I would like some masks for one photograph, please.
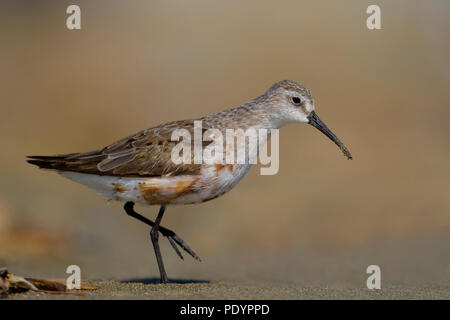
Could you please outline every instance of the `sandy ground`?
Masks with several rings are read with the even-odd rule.
[[[149,265],[149,277],[126,277],[127,270],[118,268],[127,266],[127,261],[120,260],[108,271],[122,276],[114,278],[95,278],[83,281],[98,286],[99,290],[86,292],[84,296],[36,294],[35,293],[12,295],[10,299],[450,299],[450,258],[446,253],[450,249],[448,236],[438,237],[391,241],[370,250],[359,250],[349,254],[324,253],[320,254],[300,250],[272,255],[265,255],[241,257],[206,257],[202,263],[187,260],[183,262],[175,259],[173,255],[166,253],[166,263],[171,283],[167,285],[158,284],[157,271],[154,262]],[[29,261],[24,265],[18,264],[9,266],[11,270],[30,276],[41,272],[41,276],[60,274],[63,267],[60,263],[37,265],[32,269],[33,262]],[[376,263],[381,266],[382,280],[382,290],[367,290],[366,285],[367,275],[364,270],[370,263]],[[86,264],[95,268],[90,262],[86,260]],[[102,270],[91,270],[93,274]],[[99,262],[98,267],[105,266]]]
[[[20,294],[12,295],[9,299],[139,299],[245,299],[353,299],[450,299],[449,286],[431,285],[418,286],[396,285],[390,285],[380,290],[370,290],[362,288],[349,288],[337,286],[311,287],[303,287],[292,285],[267,284],[263,285],[245,285],[229,282],[191,283],[177,283],[165,285],[154,284],[154,279],[149,279],[150,284],[145,280],[134,282],[124,282],[115,280],[103,281],[95,281],[89,282],[100,287],[98,291],[87,293],[83,296],[61,295],[52,295],[40,293]]]

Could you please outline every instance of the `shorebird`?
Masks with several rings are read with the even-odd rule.
[[[307,123],[320,130],[337,145],[348,159],[353,159],[350,153],[344,145],[320,119],[315,112],[314,100],[309,90],[295,81],[284,80],[274,84],[262,95],[242,105],[196,119],[168,122],[136,133],[101,149],[84,153],[75,153],[50,156],[29,156],[27,161],[41,168],[53,170],[74,181],[90,187],[108,198],[125,202],[124,208],[127,214],[150,226],[150,237],[153,245],[160,274],[160,283],[168,283],[159,245],[159,233],[166,237],[180,258],[184,259],[178,245],[194,258],[200,261],[198,256],[175,232],[160,225],[167,205],[200,203],[219,197],[233,188],[250,169],[251,163],[235,164],[225,164],[187,163],[175,164],[171,157],[171,153],[177,142],[171,139],[174,129],[184,129],[191,133],[194,129],[194,121],[202,121],[203,130],[211,128],[223,133],[228,129],[278,129],[288,123]],[[134,203],[160,206],[156,219],[152,221],[134,211]],[[254,156],[266,141],[258,141],[259,147],[248,151]],[[203,142],[203,148],[209,144]]]

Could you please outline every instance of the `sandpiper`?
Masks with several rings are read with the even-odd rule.
[[[85,153],[75,153],[50,156],[29,156],[27,161],[44,169],[51,169],[72,180],[90,187],[108,198],[125,202],[124,208],[127,214],[151,226],[150,235],[159,268],[161,284],[168,282],[158,242],[159,232],[167,238],[179,257],[183,259],[177,244],[194,258],[200,261],[198,255],[174,232],[159,225],[167,205],[201,203],[218,197],[232,189],[250,169],[251,163],[235,164],[225,164],[187,163],[175,164],[171,157],[172,150],[178,142],[171,140],[172,132],[177,129],[193,130],[195,121],[202,121],[203,128],[214,128],[224,133],[227,129],[277,129],[290,122],[307,123],[317,128],[337,145],[348,159],[352,159],[351,154],[343,144],[319,118],[315,112],[314,101],[310,91],[296,81],[284,80],[276,83],[260,96],[243,105],[216,113],[210,114],[198,119],[175,121],[159,125],[139,132],[101,149]],[[139,214],[134,209],[134,203],[160,206],[159,212],[154,222]],[[258,153],[258,149],[249,152]],[[267,141],[259,141],[260,145]]]

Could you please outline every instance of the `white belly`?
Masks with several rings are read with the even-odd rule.
[[[204,166],[199,175],[192,176],[188,175],[161,177],[127,177],[105,176],[90,174],[71,172],[58,172],[63,176],[95,190],[101,195],[109,199],[120,201],[132,201],[140,204],[149,205],[190,204],[204,202],[218,197],[226,193],[234,187],[250,169],[250,165],[246,164],[244,165],[216,165]]]

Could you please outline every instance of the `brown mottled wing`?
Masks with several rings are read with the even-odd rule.
[[[183,120],[181,121],[176,121],[144,130],[110,145],[100,150],[86,153],[77,153],[53,156],[30,156],[28,162],[37,165],[42,168],[104,175],[125,176],[163,176],[189,174],[197,174],[200,169],[200,165],[190,164],[174,164],[171,159],[171,150],[179,141],[171,141],[172,132],[176,129],[187,129],[193,138],[193,120]]]

